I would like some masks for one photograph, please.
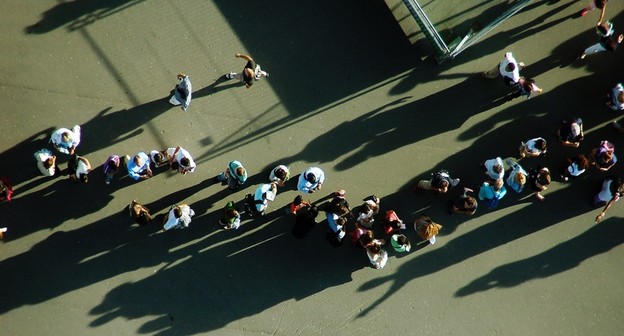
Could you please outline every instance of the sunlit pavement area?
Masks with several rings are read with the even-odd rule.
[[[605,107],[605,93],[624,77],[621,49],[575,60],[579,52],[598,40],[593,28],[600,13],[577,16],[587,1],[535,1],[456,58],[438,66],[426,41],[410,44],[383,1],[136,1],[58,1],[5,0],[2,5],[0,45],[0,175],[10,177],[16,190],[12,203],[0,203],[0,226],[9,227],[0,249],[0,323],[3,335],[258,335],[399,335],[620,335],[624,316],[621,262],[624,258],[624,211],[617,202],[600,225],[593,222],[599,211],[590,204],[605,175],[621,175],[621,162],[606,174],[593,168],[572,183],[553,182],[539,203],[528,190],[519,195],[510,190],[497,209],[480,208],[474,217],[447,214],[445,204],[466,186],[477,190],[484,177],[478,163],[488,158],[516,156],[520,142],[542,135],[549,143],[547,157],[522,159],[525,169],[545,165],[558,172],[566,157],[588,152],[602,140],[611,139],[621,157],[624,140],[609,124],[622,115]],[[281,209],[296,196],[296,176],[279,193],[266,219],[245,220],[240,230],[220,231],[217,222],[227,201],[239,202],[267,178],[271,167],[287,163],[295,176],[312,165],[321,167],[328,177],[322,191],[305,197],[317,202],[335,189],[345,189],[353,207],[373,193],[381,198],[381,213],[393,208],[407,224],[406,235],[415,243],[419,239],[410,224],[423,212],[444,226],[435,244],[400,255],[387,246],[390,258],[384,270],[372,269],[364,251],[347,242],[335,249],[325,241],[322,223],[302,241],[289,233],[293,222]],[[101,165],[111,153],[122,155],[181,145],[191,152],[199,167],[187,177],[160,168],[154,178],[137,183],[119,175],[111,185],[105,185]],[[77,151],[95,166],[88,184],[73,184],[64,176],[40,177],[32,154],[45,146],[53,129],[82,125],[82,141]],[[496,65],[508,50],[526,65],[521,74],[535,78],[545,92],[530,99],[503,100],[509,90],[501,81],[481,79],[480,73]],[[233,54],[248,53],[271,75],[248,88],[222,78],[226,72],[241,70],[245,63]],[[554,134],[561,120],[576,114],[584,119],[586,139],[578,149],[561,147]],[[411,190],[414,184],[442,167],[461,179],[461,184],[444,195]],[[158,233],[163,214],[175,203],[189,203],[196,213],[189,229]],[[234,193],[212,180],[233,158],[242,161],[251,175],[244,188]],[[180,72],[190,75],[195,90],[188,112],[167,103]],[[156,216],[152,227],[133,226],[125,208],[133,198],[148,206]],[[624,2],[608,3],[606,18],[612,19],[618,32],[624,27]],[[59,167],[65,170],[68,157],[59,154]]]

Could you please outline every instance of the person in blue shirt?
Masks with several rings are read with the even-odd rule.
[[[128,176],[136,181],[143,180],[147,179],[153,176],[152,170],[150,168],[150,160],[147,154],[143,152],[139,152],[130,160],[128,156],[126,156],[128,162],[127,165],[128,172]]]

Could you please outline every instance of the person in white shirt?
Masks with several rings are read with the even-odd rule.
[[[60,128],[53,132],[51,136],[50,141],[54,146],[57,151],[64,154],[73,155],[76,148],[79,144],[81,139],[81,128],[79,125],[75,125],[72,130],[65,128]]]
[[[504,177],[504,167],[502,159],[500,157],[496,157],[496,158],[484,161],[480,165],[485,168],[485,173],[491,180],[495,181]]]
[[[179,146],[175,148],[168,148],[166,151],[170,164],[172,169],[176,169],[183,175],[194,172],[196,165],[193,159],[188,151]]]
[[[524,67],[524,63],[516,61],[511,52],[506,52],[503,60],[496,66],[492,69],[483,73],[483,77],[490,79],[498,78],[502,78],[505,83],[509,86],[512,86],[519,82],[520,77],[519,70]]]
[[[70,179],[84,183],[88,183],[88,174],[92,168],[90,162],[86,158],[78,156],[79,155],[74,154],[68,162],[68,168],[70,175]]]
[[[309,167],[300,175],[297,188],[300,191],[311,193],[321,189],[322,185],[325,181],[325,177],[324,173],[320,168],[316,167]]]
[[[34,153],[35,158],[39,169],[43,176],[54,176],[56,172],[57,168],[56,161],[56,157],[50,150],[46,149],[42,149]]]
[[[180,204],[172,206],[169,212],[164,219],[163,231],[165,231],[176,228],[178,229],[185,228],[189,226],[191,221],[191,217],[196,213],[186,204]]]

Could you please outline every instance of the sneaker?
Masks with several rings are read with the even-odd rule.
[[[460,181],[460,179],[458,178],[454,178],[456,179],[452,179],[451,184],[452,187],[454,187],[458,185]]]
[[[236,74],[237,73],[231,72],[227,74],[224,76],[228,79],[233,79]]]
[[[584,9],[580,12],[580,16],[585,16],[589,11],[590,10],[586,8]]]
[[[623,129],[622,128],[622,127],[617,121],[613,121],[612,124],[613,127],[617,130]]]
[[[525,63],[523,62],[519,62],[518,64],[519,68],[524,68],[525,67]]]

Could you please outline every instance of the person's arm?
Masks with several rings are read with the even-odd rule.
[[[609,208],[617,201],[619,200],[621,194],[617,193],[609,200],[605,207],[599,215],[595,218],[595,222],[597,223],[601,221],[604,217]]]
[[[234,57],[238,58],[242,58],[247,61],[251,61],[253,60],[250,56],[243,54],[238,53],[234,55],[236,56]]]
[[[601,10],[601,13],[597,23],[597,25],[600,25],[601,24],[605,14],[607,5],[606,2]]]

